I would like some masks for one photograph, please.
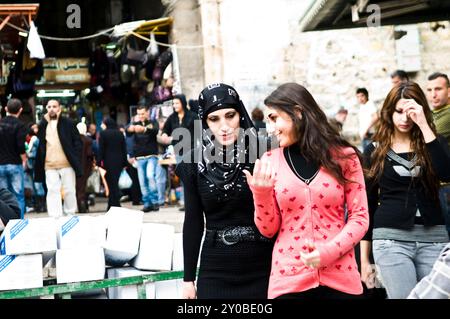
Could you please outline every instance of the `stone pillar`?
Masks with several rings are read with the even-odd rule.
[[[174,18],[171,34],[170,43],[176,44],[177,63],[173,63],[178,65],[182,93],[189,99],[197,99],[199,93],[204,86],[205,81],[204,76],[203,37],[201,29],[201,14],[198,0],[185,0],[181,1],[169,1],[173,7],[169,14]]]
[[[221,17],[220,8],[221,0],[199,0],[201,16],[203,40],[204,68],[205,73],[204,78],[206,85],[215,82],[221,82],[223,79],[223,55],[221,31]]]

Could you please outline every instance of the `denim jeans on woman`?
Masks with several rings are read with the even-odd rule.
[[[407,242],[409,241],[385,240],[373,240],[372,244],[373,248],[373,256],[383,284],[386,289],[389,299],[405,299],[420,280],[431,272],[434,263],[445,246],[445,243]]]

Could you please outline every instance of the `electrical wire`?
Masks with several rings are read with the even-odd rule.
[[[222,47],[211,45],[183,45],[173,44],[163,43],[155,40],[155,42],[159,45],[168,47],[172,47],[176,46],[177,49],[196,49],[208,47],[220,48]],[[148,42],[151,42],[151,39],[145,37],[133,31],[131,31],[128,33]]]
[[[107,29],[91,35],[80,37],[66,38],[47,36],[43,35],[39,35],[40,38],[48,40],[61,41],[75,41],[86,40],[97,37],[101,35],[106,34],[114,30],[116,28],[114,27]],[[220,48],[220,46],[210,45],[178,45],[154,41],[159,45],[167,47],[172,47],[176,46],[177,49],[199,49],[207,47]],[[143,36],[131,30],[128,34],[133,35],[139,38],[148,42],[151,42],[151,39]],[[17,26],[9,22],[8,21],[7,25],[21,32],[28,33],[30,32]],[[0,18],[0,22],[4,20]]]
[[[115,26],[111,28],[107,29],[91,35],[80,37],[65,38],[48,36],[43,35],[39,35],[40,38],[49,40],[60,41],[75,41],[86,40],[97,37],[104,34],[108,33],[114,30]],[[30,32],[17,26],[9,22],[8,21],[7,25],[17,30],[25,33],[29,33]],[[2,20],[3,21],[4,20],[0,18],[0,20]]]

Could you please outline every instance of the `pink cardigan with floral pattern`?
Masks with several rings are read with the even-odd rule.
[[[275,172],[275,184],[274,188],[251,186],[255,203],[255,222],[260,232],[267,237],[277,236],[272,256],[272,265],[269,285],[268,298],[274,298],[284,294],[304,291],[322,285],[350,294],[361,294],[363,290],[354,254],[354,247],[361,239],[367,231],[369,222],[367,202],[363,173],[359,159],[352,148],[344,148],[342,153],[351,157],[344,159],[335,159],[342,169],[344,176],[352,182],[341,184],[330,174],[324,168],[320,168],[319,173],[308,185],[299,179],[289,167],[283,154],[283,147],[264,154],[262,158],[270,162]],[[305,266],[300,258],[300,251],[307,252],[306,241],[314,242],[320,254],[321,266],[317,269]],[[346,221],[344,206],[347,206],[348,216]]]

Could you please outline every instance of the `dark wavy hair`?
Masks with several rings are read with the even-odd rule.
[[[296,83],[287,83],[280,86],[274,91],[264,100],[264,104],[271,108],[287,113],[294,123],[295,132],[302,154],[307,161],[314,161],[324,168],[341,183],[348,182],[352,182],[345,178],[342,169],[337,160],[351,158],[352,154],[345,155],[342,151],[345,148],[350,147],[354,149],[361,163],[361,155],[358,149],[342,138],[338,132],[330,125],[325,114],[316,102],[313,97],[307,89],[301,85]],[[302,118],[297,115],[300,110]]]
[[[398,101],[402,98],[409,99],[414,99],[418,104],[422,106],[427,122],[434,134],[436,134],[436,130],[433,121],[432,113],[427,102],[425,95],[419,85],[413,82],[405,82],[393,87],[387,96],[384,102],[379,120],[379,127],[372,140],[378,144],[371,156],[371,167],[367,168],[367,177],[379,180],[382,174],[387,153],[391,146],[394,133],[393,115]],[[427,150],[425,141],[422,133],[419,127],[415,123],[410,131],[411,146],[414,153],[418,155],[416,164],[421,167],[421,182],[430,196],[435,199],[438,197],[439,181],[432,167],[431,159]]]

